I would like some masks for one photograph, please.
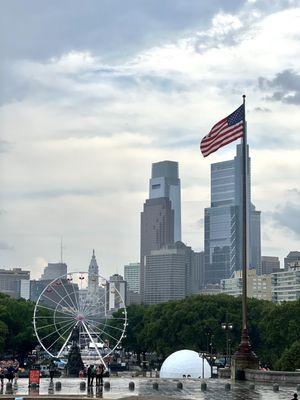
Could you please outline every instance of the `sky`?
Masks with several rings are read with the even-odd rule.
[[[139,261],[140,212],[147,197],[152,162],[166,160],[178,161],[182,188],[182,240],[196,251],[203,250],[203,224],[204,208],[210,205],[210,163],[234,158],[236,143],[228,145],[207,158],[202,158],[199,148],[200,139],[207,134],[214,123],[234,111],[242,103],[242,94],[246,94],[247,121],[252,173],[252,201],[262,213],[262,255],[278,256],[281,260],[290,250],[300,250],[300,68],[300,1],[286,0],[149,0],[145,1],[135,0],[3,0],[1,4],[0,27],[0,268],[20,267],[30,269],[32,278],[39,278],[47,262],[59,262],[61,237],[63,241],[63,259],[68,265],[69,271],[86,270],[94,248],[102,276],[121,273],[125,264]]]

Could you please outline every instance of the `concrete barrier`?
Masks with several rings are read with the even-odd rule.
[[[245,372],[245,379],[247,380],[261,382],[278,383],[282,383],[282,382],[290,384],[300,384],[300,372],[280,371],[268,371],[256,370],[246,369]]]
[[[206,382],[202,382],[201,385],[201,391],[206,391],[207,390],[207,386]]]
[[[62,385],[60,381],[57,381],[55,384],[55,389],[56,391],[60,391],[62,387]]]
[[[300,385],[299,383],[296,387],[297,392],[300,392]]]
[[[6,394],[12,394],[13,392],[13,387],[11,382],[7,382],[6,385]]]
[[[153,384],[153,388],[154,390],[158,390],[158,386],[159,388],[158,382],[154,382]]]
[[[80,390],[82,391],[86,390],[86,382],[85,381],[81,381],[80,384]]]
[[[255,388],[255,386],[252,382],[249,386],[250,391],[251,390],[254,390]]]
[[[129,386],[129,390],[132,391],[134,391],[135,387],[135,383],[132,381],[128,383],[130,384],[127,386]]]
[[[231,386],[230,383],[226,383],[225,385],[225,389],[226,391],[230,391],[231,390]]]
[[[183,389],[183,385],[182,382],[178,382],[177,385],[177,389],[181,389],[179,390]]]
[[[110,382],[106,381],[104,384],[104,389],[106,390],[110,390]]]
[[[275,392],[279,391],[279,386],[276,382],[273,386],[273,391]]]

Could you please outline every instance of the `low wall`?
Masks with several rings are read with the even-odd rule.
[[[262,382],[271,382],[282,383],[299,384],[300,382],[300,372],[278,371],[270,371],[256,370],[246,369],[245,372],[245,376],[246,380]]]

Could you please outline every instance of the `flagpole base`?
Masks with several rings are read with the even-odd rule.
[[[259,369],[259,360],[255,353],[252,351],[251,346],[249,339],[248,330],[244,328],[242,332],[241,342],[237,351],[232,357],[231,372],[231,378],[234,380],[245,380],[245,369]]]

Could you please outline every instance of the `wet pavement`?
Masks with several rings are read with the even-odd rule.
[[[80,390],[80,383],[83,380],[76,378],[62,378],[54,380],[54,384],[49,392],[49,379],[45,378],[41,379],[40,388],[33,390],[28,388],[28,379],[19,379],[17,387],[15,385],[13,393],[14,397],[21,397],[29,394],[34,395],[71,395],[81,395],[82,397],[114,399],[118,399],[123,397],[134,396],[161,398],[167,397],[172,399],[209,400],[271,400],[291,400],[296,390],[296,385],[290,386],[280,386],[278,393],[273,391],[273,385],[260,384],[256,384],[254,389],[250,387],[251,382],[233,383],[228,380],[214,379],[210,379],[206,380],[207,386],[207,391],[201,391],[201,380],[179,380],[184,385],[182,389],[177,389],[178,380],[174,380],[143,378],[130,378],[112,377],[104,380],[110,383],[110,389],[93,387],[91,390]],[[61,382],[61,390],[55,390],[55,384],[57,381]],[[135,386],[134,390],[129,390],[129,382],[134,382]],[[231,387],[229,391],[225,389],[225,383],[230,383]],[[0,394],[5,395],[6,391],[4,387]],[[158,389],[153,388],[154,383],[158,383]]]

